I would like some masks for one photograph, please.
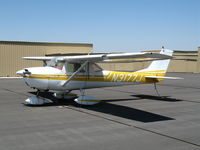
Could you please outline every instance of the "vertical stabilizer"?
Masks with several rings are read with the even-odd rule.
[[[165,59],[167,60],[156,60],[151,63],[147,68],[137,71],[138,72],[142,72],[155,71],[159,71],[166,72],[168,68],[170,61],[170,59]],[[164,54],[170,56],[174,55],[173,54],[173,51],[171,50],[166,49],[162,49],[160,52],[160,54]]]

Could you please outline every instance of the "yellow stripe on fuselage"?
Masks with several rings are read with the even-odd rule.
[[[147,76],[165,76],[165,71],[163,70],[157,70],[157,71],[139,72],[119,72],[111,71],[106,75],[77,75],[71,80],[76,81],[82,81],[107,82],[134,82],[147,83],[158,82],[164,80],[162,79],[148,79],[144,77]],[[56,75],[38,74],[33,74],[29,76],[26,78],[39,79],[57,80],[68,80],[71,75]]]

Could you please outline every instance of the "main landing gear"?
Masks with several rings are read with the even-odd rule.
[[[56,92],[52,95],[58,99],[66,100],[73,99],[74,99],[75,102],[82,105],[93,105],[98,103],[102,101],[102,100],[99,99],[95,97],[86,96],[85,94],[85,90],[84,89],[80,89],[80,96],[76,95],[78,94],[71,93],[71,91],[63,92],[65,91]],[[26,103],[30,105],[42,105],[46,104],[51,103],[51,101],[47,99],[40,96],[39,95],[41,91],[39,90],[37,90],[37,94],[34,96],[30,97],[24,101],[26,102]]]
[[[80,89],[81,96],[80,96],[74,100],[76,103],[83,105],[93,105],[98,103],[102,101],[101,100],[95,97],[85,96],[85,90],[84,89]]]

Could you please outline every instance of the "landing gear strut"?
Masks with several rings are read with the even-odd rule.
[[[36,97],[39,97],[40,91],[38,88],[37,92]]]
[[[85,89],[80,89],[81,96],[80,96],[74,100],[76,103],[83,105],[93,105],[98,103],[102,101],[101,100],[97,98],[88,96],[85,96]]]

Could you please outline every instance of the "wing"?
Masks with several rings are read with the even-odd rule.
[[[147,61],[152,61],[154,59],[170,59],[173,57],[166,55],[157,53],[147,52],[142,52],[140,53],[124,53],[106,54],[101,54],[83,55],[70,56],[56,57],[23,57],[24,59],[31,60],[39,60],[48,61],[52,60],[61,61],[74,62],[78,62],[82,63],[86,61],[91,62],[117,62],[117,60],[116,59],[128,59],[133,58],[131,59],[146,58],[151,58],[153,59]],[[129,60],[128,61],[130,61],[134,62],[134,60]],[[111,61],[115,59],[116,60],[116,61]],[[140,60],[135,60],[136,61],[142,61]],[[127,60],[123,60],[124,61],[126,61],[127,62]],[[145,61],[144,59],[143,61]]]
[[[52,59],[56,57],[23,57],[23,59],[30,60],[35,60],[48,61],[52,60]]]
[[[171,56],[163,55],[164,54],[152,53],[120,53],[116,54],[105,54],[91,55],[75,56],[67,56],[62,58],[62,60],[72,62],[80,62],[84,61],[93,62],[107,62],[111,61],[115,59],[119,59],[132,58],[155,58],[164,59],[168,59],[172,58]],[[114,60],[113,62],[115,62]]]
[[[130,58],[132,59],[129,58],[127,59],[110,59],[102,61],[101,63],[124,63],[139,62],[153,61],[158,60],[164,60],[164,58]]]

